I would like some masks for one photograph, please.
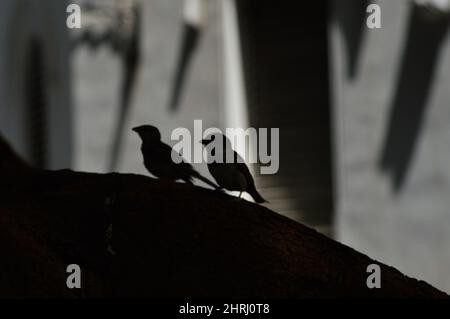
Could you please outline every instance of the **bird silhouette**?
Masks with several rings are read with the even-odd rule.
[[[149,125],[144,125],[142,126],[134,127],[132,130],[138,134],[142,141],[141,149],[143,157],[144,165],[151,174],[161,179],[174,181],[178,180],[182,180],[191,185],[194,178],[199,179],[217,190],[218,186],[203,176],[194,169],[191,164],[185,162],[181,155],[173,150],[170,146],[162,142],[160,132],[156,127]],[[172,159],[178,159],[175,161]]]
[[[253,178],[248,167],[238,153],[233,150],[231,143],[227,137],[222,134],[217,133],[209,136],[209,139],[204,139],[200,142],[207,148],[208,160],[208,168],[210,173],[221,188],[231,191],[240,191],[239,199],[244,191],[250,194],[257,204],[267,202],[257,191]],[[234,160],[231,162],[227,162],[227,158]],[[218,141],[222,138],[222,142]],[[216,159],[222,159],[219,161]]]

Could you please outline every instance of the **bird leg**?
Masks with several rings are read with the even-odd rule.
[[[245,199],[241,198],[243,191],[240,191],[239,196],[238,197],[234,197],[234,201],[242,201]]]

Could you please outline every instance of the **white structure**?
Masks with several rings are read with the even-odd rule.
[[[52,168],[64,168],[70,166],[72,146],[70,80],[68,41],[66,23],[66,1],[56,0],[1,0],[0,5],[0,132],[14,147],[22,156],[35,165]]]
[[[333,21],[330,30],[330,42],[333,73],[332,79],[334,96],[336,173],[337,219],[337,239],[356,249],[397,268],[408,275],[420,278],[441,289],[450,292],[450,93],[450,35],[448,16],[430,15],[409,1],[380,0],[382,29],[368,30],[365,25],[366,12],[362,10],[362,19],[358,19],[346,8],[352,1],[334,0]],[[361,26],[362,34],[358,55],[350,52],[359,46],[349,43],[358,39],[357,35],[345,34],[345,30],[355,30]],[[355,27],[346,29],[343,25],[352,19]],[[355,72],[348,72],[349,68],[353,63]]]

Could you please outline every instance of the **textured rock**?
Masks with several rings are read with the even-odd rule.
[[[409,278],[392,268],[381,264],[382,274],[382,289],[371,289],[366,288],[367,266],[375,261],[308,228],[256,204],[238,200],[214,191],[182,184],[159,181],[139,175],[123,174],[94,174],[69,171],[36,171],[16,162],[17,158],[0,141],[0,175],[7,168],[9,179],[0,179],[0,297],[141,297],[347,297],[445,297],[447,296],[424,282]],[[75,263],[82,267],[82,290],[69,290],[66,286],[66,266]],[[112,245],[115,255],[108,252],[108,229],[112,223]],[[14,168],[20,173],[14,181]]]

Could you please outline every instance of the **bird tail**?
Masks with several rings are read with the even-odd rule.
[[[208,179],[196,171],[195,172],[192,176],[202,181],[215,189],[218,189],[219,187],[219,186]]]
[[[252,197],[256,203],[264,203],[269,202],[263,198],[258,192],[254,184],[252,184],[247,191]]]

